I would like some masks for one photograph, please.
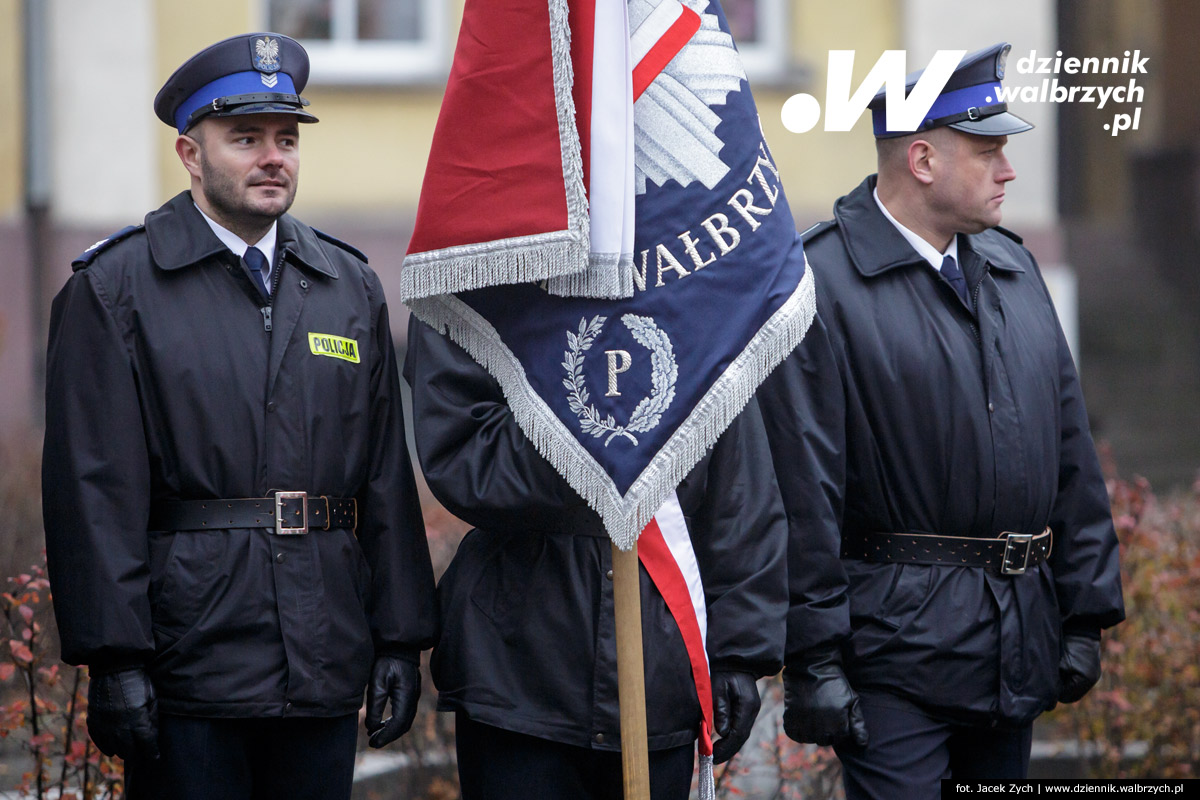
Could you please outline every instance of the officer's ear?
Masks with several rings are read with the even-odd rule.
[[[908,146],[907,153],[908,170],[917,181],[925,185],[933,184],[933,162],[937,155],[937,148],[931,142],[924,138],[917,138]]]
[[[194,126],[189,132],[178,135],[175,144],[176,153],[191,176],[197,179],[201,178],[201,170],[203,143],[202,135],[197,130],[198,126]]]

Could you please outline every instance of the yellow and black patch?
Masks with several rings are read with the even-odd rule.
[[[310,349],[313,354],[341,359],[353,363],[360,363],[360,351],[356,340],[327,334],[309,332],[308,336]]]

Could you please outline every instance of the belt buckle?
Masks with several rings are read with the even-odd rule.
[[[1031,553],[1033,535],[1008,532],[1006,536],[1006,542],[1000,572],[1004,575],[1020,575],[1025,573]],[[1023,555],[1017,555],[1014,545],[1022,545],[1024,549]]]
[[[308,520],[308,503],[306,491],[276,491],[275,496],[275,535],[294,535],[305,534],[309,533]],[[302,515],[302,525],[298,526],[285,525],[283,518],[283,508],[285,500],[297,500],[301,501]]]

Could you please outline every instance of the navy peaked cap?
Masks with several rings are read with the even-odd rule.
[[[158,92],[154,102],[154,110],[159,119],[183,133],[205,117],[263,113],[287,113],[295,115],[299,122],[316,122],[317,118],[303,108],[309,104],[300,94],[309,79],[309,58],[304,48],[292,38],[275,33],[251,33],[225,39],[202,50],[177,69]]]
[[[944,126],[968,133],[986,136],[1001,136],[1023,132],[1034,128],[1032,124],[1009,112],[999,93],[1011,45],[1004,42],[964,55],[918,128],[917,132]],[[872,111],[875,138],[890,138],[908,135],[914,131],[889,131],[886,125],[886,87],[876,94],[868,106]],[[909,95],[923,74],[923,69],[906,76],[905,97]]]

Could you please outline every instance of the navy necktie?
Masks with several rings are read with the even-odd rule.
[[[966,282],[964,277],[954,257],[948,255],[944,257],[941,268],[942,273],[966,304],[970,307]]]
[[[250,270],[257,280],[258,286],[263,293],[265,297],[269,297],[270,293],[269,287],[266,282],[266,277],[265,272],[267,268],[267,263],[265,255],[256,247],[249,247],[245,253],[244,258]]]

